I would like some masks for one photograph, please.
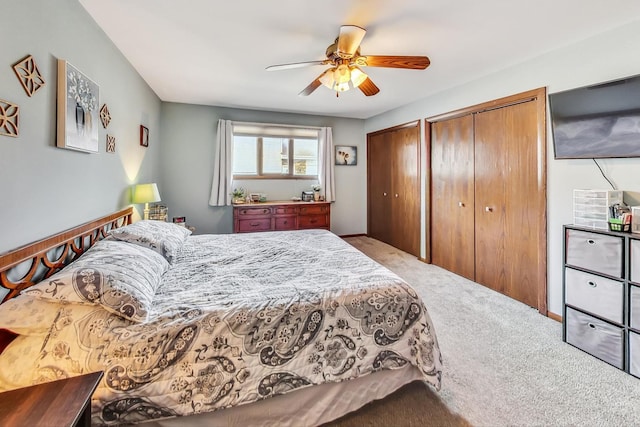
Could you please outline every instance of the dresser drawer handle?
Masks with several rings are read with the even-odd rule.
[[[591,239],[588,239],[587,242],[589,245],[593,245],[596,244],[595,240]]]
[[[593,288],[596,288],[597,287],[597,283],[593,282],[594,281],[589,281],[588,284],[590,286]]]
[[[250,226],[255,227],[259,226],[261,224],[259,223],[250,223]]]
[[[282,223],[286,225],[287,223],[288,225],[288,221],[286,220]]]
[[[269,210],[267,209],[263,209],[263,213],[266,213],[264,214],[269,213]]]
[[[311,224],[315,223],[319,221],[316,219],[311,219],[310,222],[311,223],[313,223]]]

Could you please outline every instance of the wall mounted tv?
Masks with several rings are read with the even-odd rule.
[[[640,157],[640,75],[627,78],[551,94],[549,96],[549,104],[554,145],[554,154],[556,159],[610,158]]]

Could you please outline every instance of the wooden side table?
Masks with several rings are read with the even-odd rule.
[[[103,375],[102,371],[27,387],[0,393],[0,426],[14,426],[89,427],[91,423],[91,397],[98,385]]]

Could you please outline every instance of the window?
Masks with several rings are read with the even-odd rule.
[[[241,124],[234,124],[233,135],[233,178],[249,179],[254,178],[303,178],[318,179],[318,129]]]

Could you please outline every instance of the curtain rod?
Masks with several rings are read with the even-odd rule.
[[[238,124],[256,126],[263,126],[286,127],[297,128],[314,129],[319,130],[323,128],[317,126],[299,125],[280,124],[272,123],[249,122],[238,121],[231,121],[232,125]]]

